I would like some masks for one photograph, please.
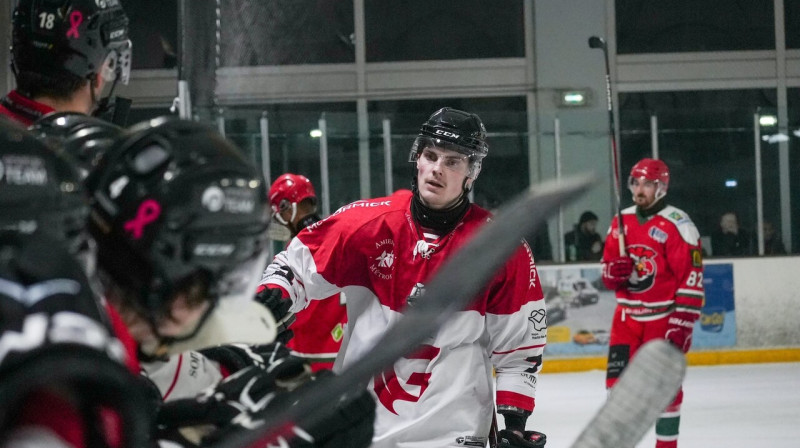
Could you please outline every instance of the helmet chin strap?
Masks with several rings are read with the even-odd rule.
[[[112,82],[108,95],[98,100],[94,89],[97,87],[97,80],[98,74],[94,74],[90,80],[90,88],[93,111],[90,115],[97,117],[102,115],[109,111],[111,107],[110,104],[110,98],[112,97],[119,78],[117,75]]]

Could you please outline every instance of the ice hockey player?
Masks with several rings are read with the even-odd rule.
[[[44,142],[50,149],[66,158],[77,168],[81,178],[85,179],[89,172],[95,168],[105,150],[109,148],[124,132],[123,128],[102,119],[74,112],[53,112],[35,121],[29,128],[32,134]]]
[[[128,84],[131,59],[131,43],[128,37],[128,21],[119,0],[20,0],[14,12],[12,22],[12,66],[17,87],[0,100],[0,114],[5,115],[27,126],[48,113],[66,111],[87,114],[104,112],[108,105],[108,100],[118,82]],[[107,96],[101,99],[104,89],[110,83]]]
[[[704,301],[702,253],[698,230],[685,212],[665,202],[670,180],[669,170],[664,161],[646,158],[636,163],[631,170],[628,184],[635,205],[622,211],[623,229],[626,248],[626,255],[619,254],[619,224],[615,218],[612,222],[606,239],[602,267],[602,280],[609,289],[616,292],[617,304],[611,326],[606,385],[608,389],[614,386],[623,370],[643,344],[654,339],[667,339],[686,354],[690,348],[694,323],[699,318]],[[681,389],[656,423],[656,448],[676,448],[683,393]]]
[[[343,290],[347,295],[348,326],[335,368],[348,367],[374,346],[386,329],[403,317],[403,310],[424,299],[425,286],[442,263],[469,239],[491,215],[469,201],[467,195],[476,180],[488,151],[485,127],[477,115],[445,107],[433,113],[423,125],[411,149],[409,161],[416,167],[411,191],[402,190],[388,197],[354,202],[301,231],[267,268],[265,285],[279,289],[292,303],[292,312],[302,310],[310,299],[328,297]],[[458,313],[413,354],[398,360],[392,368],[372,379],[368,387],[378,400],[373,447],[459,446],[484,446],[488,440],[494,415],[492,368],[496,368],[496,405],[506,422],[499,438],[502,447],[532,447],[544,445],[544,434],[526,430],[526,421],[534,408],[534,396],[546,338],[545,307],[533,255],[524,241],[512,258],[466,310]]]
[[[332,369],[334,360],[340,348],[347,319],[343,293],[337,293],[325,300],[313,301],[303,310],[293,315],[295,319],[286,333],[290,334],[287,344],[292,350],[294,354],[310,361],[313,370]],[[297,174],[287,173],[278,177],[273,183],[268,194],[274,220],[287,228],[292,239],[303,229],[317,222],[321,219],[317,212],[318,200],[312,183],[307,177]],[[267,289],[261,284],[256,300],[265,304],[278,314],[286,312],[288,303],[280,297],[280,289]],[[276,297],[269,297],[270,292],[278,292]],[[275,317],[284,321],[283,316]]]
[[[119,311],[143,358],[143,368],[158,390],[158,395],[166,402],[159,412],[158,421],[164,431],[179,427],[211,424],[219,430],[193,438],[179,439],[181,443],[204,443],[203,435],[217,440],[231,432],[254,429],[241,423],[257,421],[257,413],[275,411],[264,408],[267,395],[287,391],[286,383],[297,384],[309,378],[303,363],[288,359],[288,349],[275,344],[212,346],[168,357],[171,345],[197,336],[217,302],[250,304],[266,260],[268,215],[264,183],[253,166],[241,154],[236,147],[211,128],[194,122],[163,118],[135,125],[106,151],[86,182],[94,197],[89,227],[98,247],[98,271],[107,299]],[[353,426],[363,421],[371,430],[370,396],[355,403],[363,411]],[[349,402],[330,407],[332,414],[347,408]],[[305,428],[307,433],[333,437],[314,428]],[[346,434],[351,428],[342,423],[335,434]]]

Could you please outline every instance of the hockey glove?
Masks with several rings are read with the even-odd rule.
[[[667,330],[664,337],[684,353],[688,352],[691,346],[692,334],[695,320],[699,317],[695,314],[676,310],[671,313],[667,319]]]
[[[292,304],[290,300],[283,297],[283,291],[278,288],[265,288],[257,293],[255,297],[256,302],[266,307],[272,314],[277,324],[277,332],[276,341],[285,343],[293,337],[293,332],[287,328],[297,319],[289,310]],[[285,273],[290,282],[293,277],[291,271],[287,269],[278,271]]]
[[[375,411],[376,404],[370,393],[366,390],[361,390],[356,393],[341,397],[332,407],[327,416],[322,419],[319,423],[312,427],[306,428],[307,432],[314,438],[314,444],[308,446],[323,448],[365,448],[371,446],[374,429]],[[329,381],[335,376],[330,370],[321,370],[316,374],[315,382],[322,382]]]
[[[279,360],[263,369],[256,366],[247,367],[231,375],[194,398],[176,400],[165,403],[161,408],[156,422],[163,429],[180,428],[201,425],[213,425],[218,428],[224,428],[230,425],[240,425],[248,422],[247,416],[263,410],[279,393],[293,390],[310,378],[310,368],[306,362],[296,357],[290,356]]]
[[[299,448],[365,448],[371,446],[374,429],[375,403],[368,390],[360,390],[353,396],[345,396],[331,406],[324,406],[328,413],[319,419],[310,427],[296,427],[288,432],[294,436],[290,438],[280,437],[272,442],[284,447]],[[204,440],[204,444],[226,439],[238,431],[257,430],[265,415],[279,413],[293,403],[295,395],[291,393],[277,395],[265,408],[253,413],[244,412],[235,417],[230,425],[212,434]],[[313,382],[329,380],[334,375],[329,370],[319,371]],[[308,387],[311,383],[300,387]]]
[[[222,345],[199,350],[200,353],[209,359],[216,362],[230,374],[237,372],[247,367],[254,366],[264,369],[268,366],[279,360],[290,356],[290,350],[282,343],[276,342],[271,344],[261,345],[231,344]]]
[[[614,291],[624,286],[632,274],[634,265],[633,261],[630,257],[624,256],[626,257],[619,257],[603,263],[602,268],[602,278],[603,282],[608,289]]]
[[[537,431],[524,431],[522,436],[521,436],[510,430],[505,429],[498,432],[498,437],[499,441],[498,448],[537,448],[544,447],[546,443],[546,435]]]

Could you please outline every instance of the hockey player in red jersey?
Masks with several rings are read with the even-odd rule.
[[[103,112],[117,82],[128,83],[131,59],[131,44],[128,38],[128,20],[119,1],[71,0],[58,1],[40,0],[20,0],[14,12],[12,23],[12,68],[16,81],[16,88],[0,100],[0,113],[27,126],[48,113],[66,111],[87,114]],[[107,97],[100,99],[107,84],[111,85]]]
[[[619,254],[619,225],[616,219],[612,221],[606,241],[602,263],[602,278],[605,285],[616,293],[617,304],[611,327],[606,386],[613,387],[622,371],[642,344],[653,339],[667,339],[685,353],[689,350],[695,321],[699,318],[704,301],[703,270],[699,232],[687,214],[665,202],[670,178],[669,169],[663,161],[646,158],[641,160],[632,168],[628,183],[635,205],[622,211],[623,233],[627,253]],[[683,394],[682,389],[660,417],[656,425],[656,448],[677,448],[678,431]]]
[[[340,348],[347,317],[343,293],[337,293],[325,300],[310,302],[305,309],[294,314],[295,319],[288,331],[292,335],[287,344],[295,354],[308,360],[314,371],[333,368],[333,362]],[[303,229],[317,222],[321,219],[317,212],[318,201],[313,185],[309,179],[302,175],[287,173],[278,177],[273,183],[269,192],[269,198],[274,220],[287,228],[293,238]],[[261,284],[257,300],[269,304],[277,301],[279,305],[283,300],[279,297],[271,298],[267,296],[271,291]]]
[[[431,115],[423,125],[410,151],[410,161],[416,167],[412,191],[402,190],[388,197],[354,202],[300,232],[267,269],[265,282],[269,288],[280,288],[291,301],[293,312],[303,309],[310,299],[324,298],[343,290],[347,295],[348,325],[336,365],[337,369],[357,362],[379,339],[386,329],[402,318],[405,309],[424,299],[425,286],[445,260],[467,241],[491,217],[488,212],[470,202],[467,195],[476,179],[488,150],[485,127],[477,115],[445,107]],[[534,395],[546,340],[545,305],[531,249],[525,242],[467,309],[458,313],[412,355],[399,359],[391,369],[373,378],[368,387],[378,401],[373,447],[484,446],[488,439],[496,401],[498,412],[505,416],[505,430],[500,432],[501,447],[532,447],[544,445],[544,434],[524,429],[534,407]],[[496,393],[493,397],[492,368],[497,372]]]

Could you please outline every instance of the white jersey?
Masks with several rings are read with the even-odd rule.
[[[497,370],[496,403],[531,411],[546,338],[545,310],[542,292],[532,254],[527,244],[522,244],[516,253],[465,311],[459,312],[415,353],[397,361],[391,369],[371,380],[369,387],[377,402],[376,423],[373,447],[409,447],[485,446],[493,415],[492,367]],[[404,309],[416,300],[424,300],[424,288],[439,268],[489,217],[488,212],[472,204],[459,225],[447,235],[423,235],[423,230],[412,220],[410,209],[411,191],[401,191],[389,197],[350,204],[300,233],[267,269],[262,283],[284,289],[293,301],[293,311],[303,309],[311,298],[324,298],[341,291],[347,294],[348,324],[344,341],[336,363],[337,370],[355,363],[374,346],[387,329],[403,317]],[[287,265],[296,275],[291,284],[273,272]]]

